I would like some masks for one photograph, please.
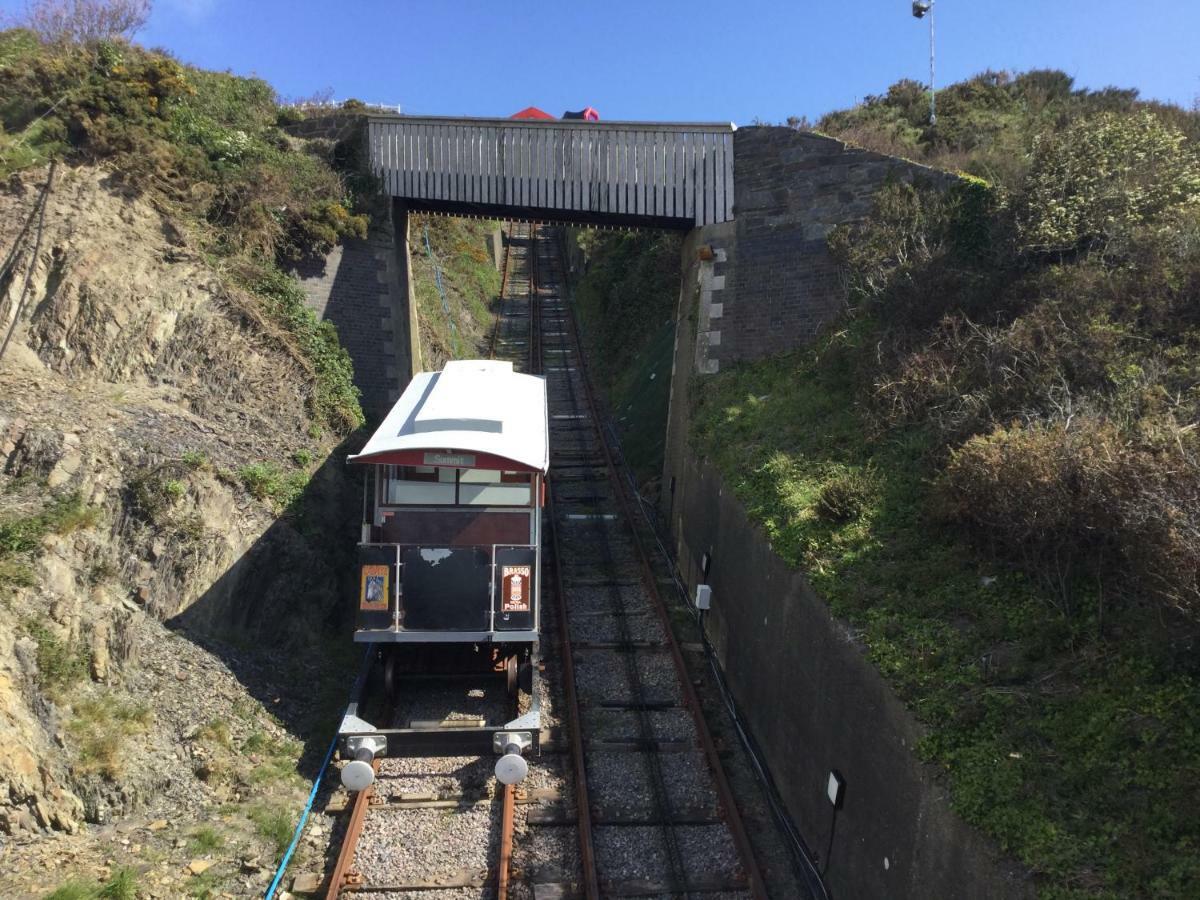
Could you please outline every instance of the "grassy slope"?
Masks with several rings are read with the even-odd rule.
[[[496,226],[491,222],[450,217],[417,215],[412,219],[411,230],[413,272],[421,339],[422,365],[425,370],[439,371],[447,360],[485,357],[494,319],[494,307],[500,291],[500,277],[487,248],[487,236]],[[449,316],[438,288],[436,270],[440,270]]]
[[[1144,108],[1195,139],[1200,138],[1200,118],[1176,106],[1138,99],[1137,90],[1110,87],[1095,91],[1075,88],[1072,77],[1058,70],[1033,70],[1022,73],[988,71],[938,90],[937,103],[938,127],[928,127],[929,94],[922,84],[908,79],[895,83],[885,94],[870,96],[853,108],[829,112],[811,125],[818,130],[873,150],[912,159],[948,170],[959,169],[994,181],[1007,182],[1020,175],[1032,136],[1047,128],[1060,128],[1075,119],[1106,111],[1121,113]],[[803,120],[790,120],[803,127],[811,124]]]
[[[621,434],[624,453],[637,478],[644,483],[657,479],[661,474],[674,338],[674,314],[678,298],[680,239],[675,234],[582,232],[574,236],[585,254],[586,265],[573,288],[591,370]]]
[[[1094,622],[1075,623],[1055,613],[1047,596],[1029,578],[972,552],[958,533],[932,522],[927,514],[932,436],[918,427],[893,430],[874,440],[858,405],[861,393],[852,356],[839,355],[844,335],[819,349],[734,368],[703,382],[694,415],[696,450],[713,459],[783,559],[803,570],[834,612],[858,628],[871,658],[932,732],[918,752],[950,772],[955,808],[1046,877],[1045,896],[1184,896],[1200,874],[1195,848],[1195,796],[1200,728],[1194,681],[1140,645],[1120,646],[1094,640]],[[818,502],[828,485],[861,482],[861,513],[848,521],[831,521]]]
[[[784,560],[804,571],[835,612],[859,629],[870,657],[930,730],[918,752],[947,771],[956,808],[1038,872],[1044,897],[1191,897],[1200,878],[1200,723],[1191,625],[1169,611],[1157,612],[1140,584],[1109,568],[1075,576],[1069,608],[1036,569],[990,548],[985,527],[976,541],[962,523],[947,523],[935,496],[948,454],[968,438],[1022,419],[1055,422],[1053,386],[1068,385],[1075,408],[1092,416],[1118,415],[1130,446],[1161,430],[1165,402],[1184,415],[1196,386],[1183,367],[1195,287],[1183,243],[1135,230],[1115,263],[1078,256],[1021,258],[899,266],[905,278],[880,295],[878,314],[867,304],[813,348],[727,370],[694,385],[692,438],[697,452],[712,458]],[[1073,92],[1062,73],[1036,73],[1017,79],[993,73],[947,89],[936,133],[918,125],[927,97],[905,83],[853,110],[828,115],[821,128],[889,152],[996,176],[1018,196],[1030,166],[1034,134],[1062,131],[1100,111],[1147,112],[1193,135],[1200,118],[1171,107],[1137,104],[1134,91]],[[1144,398],[1126,402],[1123,384],[1131,371],[1146,388]],[[1009,253],[1002,230],[989,234],[989,252]],[[879,404],[885,394],[909,405],[902,415]],[[969,324],[957,333],[979,337],[959,341],[941,316]],[[1155,247],[1141,271],[1137,247]]]

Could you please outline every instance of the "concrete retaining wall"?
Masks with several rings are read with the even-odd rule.
[[[824,602],[781,560],[712,467],[689,446],[690,398],[704,387],[704,376],[730,364],[791,349],[812,338],[841,307],[841,285],[824,246],[829,228],[869,213],[873,193],[890,178],[947,183],[953,178],[903,161],[845,147],[839,141],[779,128],[747,128],[737,132],[737,222],[694,230],[685,239],[661,506],[689,592],[704,579],[700,562],[707,553],[714,605],[705,623],[733,692],[796,824],[822,861],[833,897],[850,898],[1002,898],[1033,896],[1028,875],[952,812],[945,784],[912,753],[922,729],[863,654],[850,627],[832,618]],[[832,769],[846,779],[845,801],[835,820],[825,789]]]
[[[1016,864],[1004,859],[987,839],[952,813],[945,784],[912,753],[923,731],[865,656],[851,629],[834,619],[800,574],[786,567],[710,465],[690,457],[676,476],[675,509],[682,526],[676,537],[676,549],[689,590],[704,579],[699,562],[707,552],[713,606],[705,624],[740,709],[760,746],[789,811],[810,846],[820,854],[832,895],[845,898],[1014,898],[1034,895],[1028,876]],[[827,779],[836,769],[845,781],[844,805],[836,817],[826,795]]]

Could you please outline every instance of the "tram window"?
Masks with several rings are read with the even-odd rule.
[[[458,470],[446,467],[402,466],[384,466],[383,505],[427,505],[514,506],[527,507],[532,505],[532,479],[528,473],[478,469]]]
[[[532,498],[529,475],[525,473],[505,472],[497,470],[467,469],[460,472],[459,496],[458,501],[460,505],[505,506],[529,506]]]
[[[455,469],[419,466],[386,466],[383,499],[384,505],[455,505]]]
[[[431,466],[394,466],[389,468],[396,470],[395,478],[406,481],[415,481],[436,482],[444,479],[439,477],[440,470]]]

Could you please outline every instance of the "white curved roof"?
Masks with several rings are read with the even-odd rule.
[[[350,462],[368,462],[391,453],[416,450],[453,451],[494,455],[545,472],[549,464],[546,382],[540,377],[514,372],[512,362],[475,360],[448,362],[440,373],[417,373],[405,391],[359,454],[348,457]]]

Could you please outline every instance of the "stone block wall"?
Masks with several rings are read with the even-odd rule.
[[[719,328],[702,329],[698,335],[697,362],[699,372],[717,371],[721,364],[785,352],[814,337],[839,310],[843,299],[841,280],[826,247],[826,236],[834,226],[861,218],[871,210],[874,193],[891,178],[947,186],[955,177],[903,160],[848,146],[834,139],[785,127],[739,128],[734,137],[736,190],[734,234],[725,238],[713,272],[714,286],[724,291],[715,308],[721,320]]]
[[[406,247],[397,238],[396,221],[389,204],[386,211],[375,216],[366,240],[345,240],[326,257],[301,264],[294,269],[309,305],[320,318],[334,323],[341,342],[353,359],[355,384],[362,393],[362,406],[368,417],[376,421],[389,410],[410,378],[412,365],[409,357],[407,283],[401,255]]]
[[[365,114],[361,111],[348,111],[335,110],[327,112],[311,115],[298,122],[288,124],[283,128],[287,133],[295,137],[308,139],[323,138],[335,141],[343,140],[353,135],[357,129],[362,129],[365,124]]]

